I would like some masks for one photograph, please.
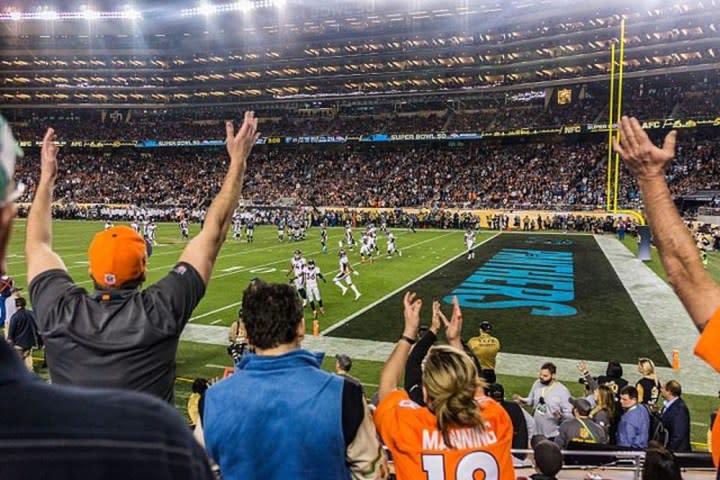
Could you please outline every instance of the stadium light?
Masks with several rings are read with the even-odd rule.
[[[214,14],[216,10],[215,6],[212,5],[204,1],[199,4],[198,8],[198,12],[203,15],[208,16]]]
[[[59,19],[59,15],[56,11],[52,10],[41,10],[43,11],[39,12],[38,16],[41,20],[45,20],[52,21]]]
[[[134,20],[142,18],[141,12],[137,10],[130,5],[124,5],[123,10],[121,13],[121,18],[127,19]]]
[[[237,10],[241,11],[242,13],[246,13],[252,10],[254,8],[253,7],[252,3],[248,0],[239,0],[235,5]]]
[[[81,7],[81,12],[83,17],[88,21],[96,19],[100,17],[100,13],[84,5],[82,6]]]
[[[13,11],[9,13],[9,16],[11,20],[18,21],[22,18],[22,13],[18,11]]]

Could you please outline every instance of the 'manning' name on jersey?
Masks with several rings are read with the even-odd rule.
[[[421,478],[429,480],[471,480],[477,478],[488,480],[514,480],[515,476],[510,449],[512,441],[512,423],[506,411],[495,401],[483,396],[475,398],[485,422],[484,429],[476,427],[464,427],[452,428],[448,434],[452,447],[445,445],[442,433],[437,427],[435,417],[426,407],[422,407],[410,400],[406,392],[397,390],[382,400],[378,406],[374,419],[377,428],[392,453],[398,478]]]

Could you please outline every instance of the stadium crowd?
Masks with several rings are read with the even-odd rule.
[[[170,478],[211,478],[209,460],[217,464],[224,478],[380,479],[390,473],[381,441],[392,456],[394,474],[401,479],[440,475],[445,471],[484,471],[489,478],[515,479],[513,448],[533,448],[537,478],[553,478],[563,467],[562,449],[593,449],[606,444],[612,450],[646,451],[643,479],[678,478],[679,466],[672,452],[690,452],[690,416],[677,380],[660,381],[650,358],[638,360],[638,381],[630,386],[617,362],[609,362],[605,375],[594,377],[582,361],[577,367],[587,388],[585,397],[572,398],[551,362],[543,363],[529,393],[506,402],[503,387],[496,382],[498,342],[489,323],[482,324],[477,338],[461,339],[463,316],[456,298],[447,317],[438,301],[431,304],[431,325],[421,332],[422,299],[409,292],[404,295],[403,331],[382,372],[377,395],[369,408],[360,385],[349,376],[349,358],[338,355],[342,376],[321,371],[321,358],[301,348],[305,330],[302,304],[293,286],[253,280],[242,295],[243,335],[250,349],[238,358],[237,372],[212,387],[200,382],[193,403],[196,444],[167,404],[173,400],[174,364],[179,337],[195,306],[202,298],[241,191],[248,157],[253,147],[257,122],[249,112],[239,130],[226,124],[229,161],[216,168],[222,174],[200,233],[186,246],[173,270],[143,291],[147,254],[144,239],[127,227],[109,227],[95,236],[88,251],[89,269],[98,294],[90,295],[75,285],[52,246],[52,206],[59,178],[54,131],[45,134],[26,238],[29,289],[39,336],[44,340],[52,386],[34,380],[15,353],[0,341],[0,395],[12,402],[0,411],[3,438],[23,445],[22,454],[9,455],[5,441],[0,448],[0,471],[4,479],[51,475],[62,478],[117,478],[130,476]],[[665,168],[676,152],[675,133],[669,134],[662,149],[654,146],[635,120],[623,119],[621,144],[615,145],[650,202],[645,206],[671,283],[701,332],[695,353],[719,370],[720,289],[703,270],[694,242],[672,204]],[[1,160],[0,260],[4,257],[14,212],[14,150],[3,149]],[[10,322],[10,339],[16,341],[17,319],[26,306],[16,301],[19,310]],[[428,173],[405,163],[405,174],[429,177]],[[5,276],[0,291],[17,292]],[[442,330],[448,346],[433,346]],[[62,444],[62,455],[47,455],[56,444]],[[509,216],[490,220],[502,228]],[[720,424],[715,422],[714,441],[720,441]],[[6,124],[1,124],[3,138],[11,139]],[[405,371],[405,389],[396,389]],[[19,354],[25,355],[24,345],[14,345]],[[514,221],[531,226],[530,218]]]
[[[550,144],[536,143],[513,145],[483,143],[452,149],[418,144],[397,148],[310,147],[296,148],[257,147],[254,161],[249,167],[243,195],[246,201],[255,205],[277,205],[288,201],[307,206],[462,208],[497,208],[590,209],[605,206],[607,152],[604,145],[597,143]],[[63,204],[95,203],[192,208],[206,204],[218,190],[226,163],[220,150],[196,149],[116,150],[105,152],[69,150],[65,156],[57,187],[57,200]],[[666,173],[673,194],[679,195],[697,190],[720,188],[720,164],[716,142],[691,138],[678,149],[678,159]],[[17,178],[28,186],[22,201],[32,199],[36,188],[38,156],[30,151],[18,164]],[[636,207],[641,204],[637,182],[623,169],[618,194],[620,207]]]

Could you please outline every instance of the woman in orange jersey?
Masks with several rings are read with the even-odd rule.
[[[471,359],[463,352],[460,337],[462,318],[457,299],[453,299],[453,312],[450,322],[443,316],[437,301],[433,305],[433,315],[439,317],[446,326],[446,336],[450,346],[438,346],[431,348],[423,363],[423,393],[427,407],[422,407],[411,400],[405,391],[396,389],[410,350],[418,332],[422,301],[415,298],[415,293],[406,293],[404,300],[405,329],[382,372],[379,388],[379,404],[374,417],[377,428],[392,454],[398,479],[457,480],[510,480],[515,478],[511,455],[512,425],[509,416],[501,406],[483,393],[483,384]]]

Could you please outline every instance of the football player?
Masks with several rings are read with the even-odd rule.
[[[475,258],[475,253],[473,249],[475,238],[475,232],[471,228],[467,228],[466,233],[465,231],[464,237],[467,249],[467,259],[470,260]]]
[[[398,249],[397,248],[395,244],[395,238],[392,232],[388,232],[387,239],[387,258],[391,258],[394,253],[398,253],[398,256],[402,256],[402,252]]]
[[[285,224],[283,220],[279,218],[277,225],[277,233],[279,243],[284,241],[285,233]]]
[[[254,218],[251,217],[246,220],[246,232],[247,242],[249,243],[253,243],[255,223]]]
[[[313,313],[313,320],[318,319],[318,311],[315,306],[315,301],[318,301],[319,310],[321,314],[325,313],[322,300],[320,294],[318,284],[318,279],[320,279],[326,284],[326,280],[313,259],[310,259],[303,270],[307,299]]]
[[[189,237],[189,231],[188,222],[186,218],[184,218],[180,221],[179,226],[181,234],[183,240],[187,240]]]
[[[354,245],[354,241],[352,233],[352,227],[350,221],[347,221],[345,227],[345,239],[347,247],[351,250],[352,250]]]
[[[328,250],[327,244],[328,240],[328,236],[326,226],[322,224],[320,233],[321,249],[322,253],[327,254]]]
[[[347,292],[348,288],[354,292],[356,300],[360,298],[361,294],[353,283],[351,278],[352,274],[358,275],[359,273],[353,270],[345,251],[342,248],[339,252],[339,272],[335,277],[333,281],[341,290],[344,296]],[[347,287],[342,285],[342,281],[346,283]]]
[[[291,260],[290,268],[287,274],[289,277],[292,273],[292,280],[291,280],[303,301],[303,306],[307,306],[307,297],[305,288],[304,273],[304,268],[306,264],[306,261],[302,254],[301,250],[296,250],[292,259]]]

